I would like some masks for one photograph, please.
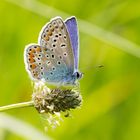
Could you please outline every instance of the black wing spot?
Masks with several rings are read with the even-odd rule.
[[[56,33],[55,37],[58,38],[58,35]]]
[[[64,35],[64,39],[66,39],[66,35]]]
[[[57,68],[53,67],[52,70],[55,70]]]
[[[51,62],[49,61],[47,62],[48,66]]]
[[[67,53],[64,53],[64,56],[67,56]]]
[[[62,48],[66,46],[66,44],[61,44],[60,47]]]
[[[58,40],[55,39],[52,41],[56,42]]]
[[[60,59],[62,59],[62,56],[59,56]]]
[[[54,54],[53,56],[52,54],[52,58],[55,58]]]
[[[51,45],[54,47],[56,47],[56,45],[54,44]]]
[[[43,75],[43,72],[41,72],[41,75]]]
[[[59,65],[62,63],[59,61],[56,63]]]
[[[53,75],[53,72],[49,73],[52,75]]]

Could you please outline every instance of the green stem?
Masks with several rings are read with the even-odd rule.
[[[25,102],[13,104],[9,105],[3,106],[0,107],[0,112],[2,112],[8,110],[19,108],[27,107],[31,107],[34,106],[33,101],[28,101],[30,102]]]

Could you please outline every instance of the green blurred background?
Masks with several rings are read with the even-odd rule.
[[[63,118],[61,125],[54,130],[44,131],[44,125],[40,116],[34,108],[25,108],[8,111],[7,114],[0,114],[0,140],[23,140],[27,139],[38,140],[50,139],[59,140],[140,140],[140,48],[140,1],[138,0],[87,0],[36,0],[0,0],[0,39],[1,43],[0,50],[0,106],[20,102],[28,101],[31,99],[32,89],[31,82],[26,71],[24,66],[23,55],[25,45],[37,42],[38,35],[43,25],[55,16],[60,16],[64,19],[73,15],[78,18],[80,41],[80,70],[84,72],[84,76],[80,83],[81,93],[83,97],[83,103],[80,109],[74,110],[71,118]],[[104,68],[97,68],[98,65],[104,65]]]

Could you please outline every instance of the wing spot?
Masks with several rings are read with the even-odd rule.
[[[61,36],[61,33],[59,33],[59,36]]]
[[[46,36],[45,39],[47,41],[49,41],[49,36]]]
[[[36,61],[32,58],[30,58],[28,59],[30,63],[32,63]]]
[[[58,38],[58,35],[56,33],[55,37]]]
[[[66,39],[66,35],[64,35],[64,39]]]
[[[60,47],[62,48],[66,46],[66,44],[61,44]]]
[[[49,55],[46,55],[47,58],[49,58]]]
[[[62,59],[62,56],[59,56],[60,59]]]
[[[56,63],[59,65],[62,63],[59,61]]]
[[[55,70],[57,68],[53,67],[52,70]]]
[[[46,51],[48,51],[48,49],[46,48],[43,49]]]
[[[52,58],[55,58],[54,54],[53,56],[52,54]]]
[[[38,64],[41,65],[41,63]]]
[[[52,36],[52,32],[51,31],[47,33],[49,34],[47,35]]]
[[[43,70],[43,67],[39,68],[42,70]]]
[[[49,61],[47,62],[48,66],[51,62]]]
[[[56,47],[56,45],[54,44],[51,46]]]
[[[55,42],[56,42],[56,39],[52,40]]]
[[[54,50],[55,49],[51,49],[52,53]]]
[[[53,72],[49,73],[52,75],[53,75]]]
[[[36,50],[37,52],[41,52],[41,48],[39,47],[37,47]]]
[[[36,65],[35,64],[31,64],[30,67],[30,68],[35,69],[36,67]]]
[[[64,53],[64,56],[67,56],[67,53]]]
[[[43,72],[41,72],[41,75],[43,75]]]

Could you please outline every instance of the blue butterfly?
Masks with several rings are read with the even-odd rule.
[[[78,79],[82,78],[82,72],[81,74],[78,70],[79,49],[78,42],[78,32],[76,19],[75,17],[71,17],[65,21],[63,21],[61,17],[56,17],[53,19],[43,27],[40,33],[38,40],[38,44],[30,44],[26,46],[24,53],[24,60],[26,67],[26,69],[30,76],[32,80],[37,81],[42,81],[46,83],[57,85],[75,85]]]

